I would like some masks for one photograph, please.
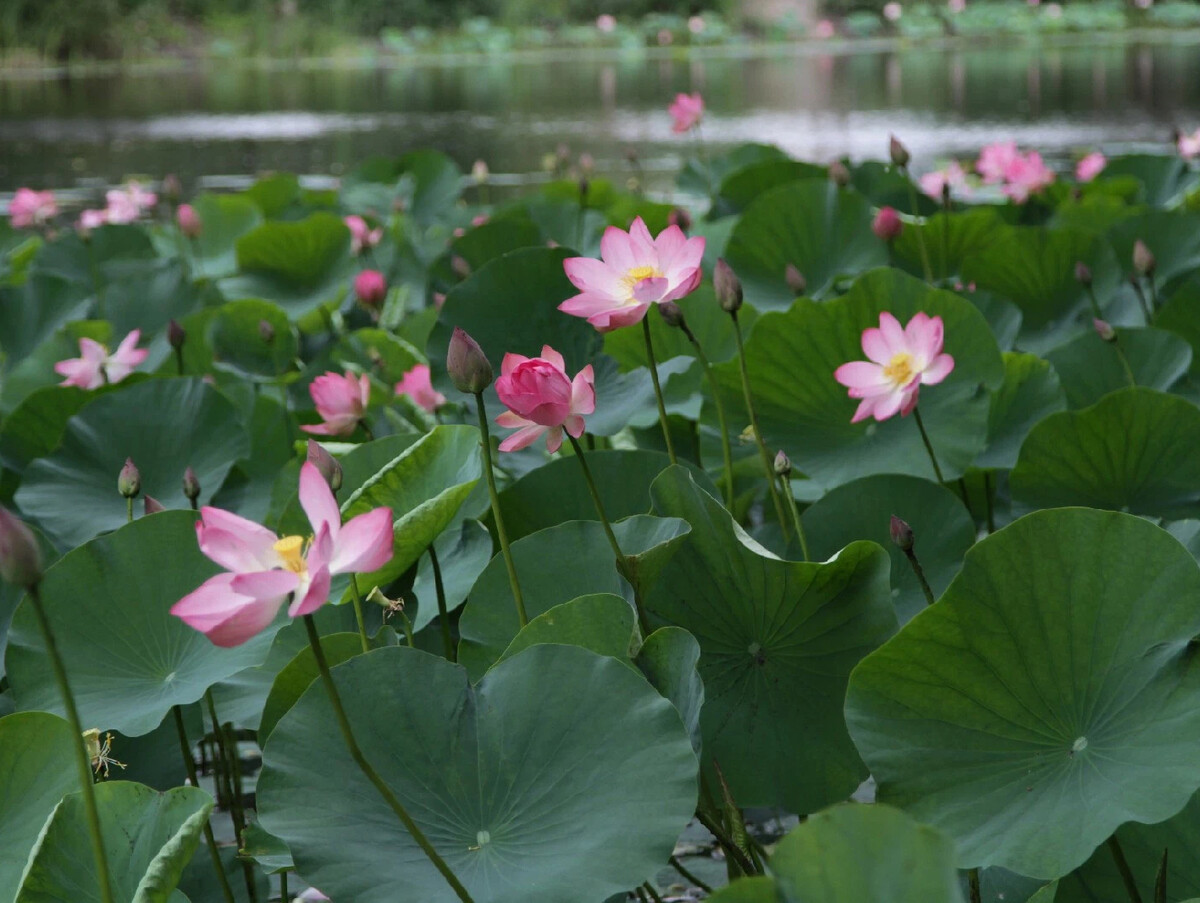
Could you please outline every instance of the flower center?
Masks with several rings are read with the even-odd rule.
[[[913,356],[908,352],[897,352],[883,369],[884,376],[897,387],[902,387],[911,381],[915,373],[913,362]]]
[[[639,284],[648,279],[663,277],[663,273],[654,267],[647,265],[632,268],[627,272],[622,280],[628,292],[630,301],[634,301],[634,290]]]
[[[286,569],[300,575],[306,573],[306,564],[303,554],[304,540],[302,536],[292,535],[281,538],[272,546],[279,555]]]

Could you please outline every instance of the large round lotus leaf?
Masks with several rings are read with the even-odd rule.
[[[1154,278],[1159,287],[1200,267],[1200,214],[1175,210],[1153,210],[1136,217],[1126,219],[1111,229],[1107,236],[1120,260],[1131,273],[1133,250],[1136,241],[1141,239],[1154,255],[1156,264]]]
[[[136,737],[154,729],[173,705],[195,703],[208,687],[264,660],[273,634],[269,630],[241,646],[223,650],[169,612],[170,606],[219,570],[197,548],[192,513],[169,511],[139,519],[115,532],[71,551],[46,571],[41,592],[83,724]],[[19,708],[61,712],[62,705],[29,599],[19,606],[11,627],[6,663],[13,696]]]
[[[705,695],[703,682],[697,670],[701,650],[695,638],[683,628],[668,626],[657,629],[646,637],[634,661],[650,683],[666,698],[674,704],[691,738],[693,747],[699,756],[701,748],[700,717]]]
[[[219,308],[212,320],[208,330],[208,340],[217,366],[251,378],[274,379],[294,367],[298,352],[298,341],[285,313],[274,303],[253,299],[227,303]],[[272,330],[270,341],[264,340],[262,326],[265,322]]]
[[[890,539],[890,519],[893,514],[909,523],[916,535],[914,549],[935,594],[940,594],[959,571],[963,556],[975,541],[975,524],[957,495],[936,483],[913,477],[894,475],[881,475],[860,479],[836,488],[808,508],[802,518],[812,559],[818,561],[826,560],[856,540],[871,540],[888,550],[891,560],[892,601],[901,624],[928,605],[925,596],[906,556]]]
[[[243,235],[251,231],[262,223],[262,215],[258,206],[245,197],[205,193],[195,198],[192,204],[201,221],[201,233],[187,244],[195,277],[213,279],[231,275],[237,271],[236,242]]]
[[[920,281],[895,270],[881,269],[862,276],[847,295],[819,304],[801,298],[788,312],[763,315],[747,340],[748,370],[760,421],[768,446],[786,451],[796,467],[819,485],[830,488],[863,476],[879,473],[904,473],[932,479],[934,473],[914,418],[896,416],[885,422],[850,422],[858,403],[834,378],[834,371],[844,362],[865,359],[860,342],[863,329],[878,326],[880,312],[889,311],[905,324],[918,311],[944,319],[945,351],[955,357],[955,370],[942,383],[921,389],[920,409],[943,474],[948,480],[960,476],[984,447],[988,431],[989,391],[1000,388],[1005,377],[1002,358],[986,321],[972,304],[949,292],[931,289]],[[746,423],[738,365],[732,361],[715,367],[732,423]]]
[[[97,534],[120,527],[127,519],[125,499],[118,494],[115,483],[127,457],[133,459],[141,474],[141,493],[155,497],[167,507],[188,507],[182,491],[182,478],[187,467],[193,467],[201,487],[200,504],[205,504],[220,487],[234,462],[248,453],[251,445],[234,406],[221,394],[198,378],[149,380],[98,397],[69,419],[60,447],[48,457],[38,459],[29,466],[14,499],[23,511],[36,521],[60,549],[80,545]]]
[[[1105,395],[1130,386],[1130,370],[1136,385],[1166,391],[1187,373],[1192,361],[1192,349],[1184,338],[1162,329],[1146,328],[1121,328],[1116,345],[1104,341],[1094,331],[1083,334],[1046,354],[1047,360],[1052,364],[1060,379],[1069,407],[1080,408],[1094,404]],[[1120,358],[1123,352],[1128,371]]]
[[[727,260],[742,281],[746,301],[761,311],[786,310],[796,297],[785,278],[788,263],[795,265],[806,277],[808,294],[818,298],[828,293],[838,278],[857,274],[887,262],[886,245],[871,232],[872,211],[866,200],[855,192],[842,191],[827,179],[810,179],[779,186],[759,196],[743,213],[730,237],[726,252]]]
[[[353,730],[365,755],[476,900],[558,903],[565,899],[600,900],[647,879],[667,858],[695,806],[697,761],[676,710],[639,675],[621,662],[574,646],[539,645],[496,666],[474,687],[462,667],[403,646],[376,650],[332,669]],[[277,726],[265,748],[258,790],[261,823],[290,846],[300,876],[333,897],[364,903],[392,903],[397,899],[452,902],[457,898],[352,761],[337,730],[325,688],[315,683]]]
[[[1032,513],[982,541],[966,555],[963,570],[939,600],[854,670],[846,702],[846,717],[856,743],[878,784],[878,797],[945,831],[957,842],[960,866],[998,865],[1032,877],[1055,879],[1078,867],[1110,833],[1125,821],[1156,822],[1176,814],[1200,784],[1200,760],[1193,754],[1200,737],[1200,679],[1189,644],[1200,629],[1200,608],[1186,601],[1200,597],[1200,567],[1173,537],[1141,518],[1113,512],[1067,509]]]
[[[470,229],[454,240],[450,248],[431,266],[431,277],[437,285],[450,288],[462,278],[453,271],[454,259],[459,258],[466,263],[469,272],[473,272],[492,260],[506,253],[527,247],[544,246],[541,231],[527,216],[518,214],[494,218],[478,227]]]
[[[636,617],[633,607],[619,595],[600,593],[577,598],[554,607],[532,619],[516,636],[501,656],[501,662],[532,646],[546,643],[579,646],[610,657],[627,660],[633,647]]]
[[[769,160],[739,169],[731,173],[722,180],[719,187],[713,215],[722,216],[740,213],[762,194],[777,186],[801,180],[828,180],[826,167],[810,163],[788,159]]]
[[[867,774],[846,730],[842,709],[846,684],[853,665],[895,631],[896,621],[889,596],[887,554],[872,542],[856,542],[841,550],[833,561],[822,564],[782,561],[751,545],[718,501],[700,489],[679,466],[662,474],[651,489],[656,513],[685,519],[694,528],[645,600],[651,621],[684,627],[698,640],[702,652],[699,667],[707,698],[700,718],[706,762],[718,761],[740,805],[779,805],[789,812],[808,813],[848,797]]]
[[[976,209],[954,214],[939,213],[930,217],[922,224],[906,223],[894,246],[895,256],[907,271],[917,276],[924,276],[920,245],[923,240],[933,276],[938,279],[948,279],[961,273],[964,260],[984,247],[1005,223],[995,209],[988,207]]]
[[[144,903],[173,903],[173,894],[182,872],[198,846],[203,827],[214,805],[208,793],[194,787],[178,787],[163,793],[133,782],[110,781],[94,787],[115,899]],[[67,903],[97,903],[101,901],[82,795],[78,792],[67,795],[52,815],[33,852],[14,903]]]
[[[0,286],[0,347],[4,352],[9,366],[19,362],[64,325],[85,315],[89,303],[87,287],[60,275],[34,272],[22,284]]]
[[[1093,406],[1079,411],[1068,411],[1048,416],[1029,433],[1009,481],[1014,500],[1032,507],[1087,506],[1169,518],[1195,517],[1200,511],[1200,460],[1194,452],[1200,444],[1200,410],[1184,399],[1143,388],[1128,388],[1109,394]]]
[[[65,720],[44,712],[15,713],[0,719],[0,903],[12,903],[29,855],[47,819],[58,805],[63,796],[79,787],[73,745],[81,742]]]
[[[975,459],[974,466],[979,468],[1010,469],[1016,464],[1020,448],[1031,429],[1046,416],[1065,409],[1066,401],[1058,375],[1048,362],[1032,354],[1004,352],[1005,378],[1003,385],[993,392],[989,411],[987,448]]]
[[[519,539],[511,546],[527,616],[532,619],[566,601],[595,593],[629,594],[629,587],[617,573],[614,557],[601,524],[595,521],[569,521]],[[458,625],[460,637],[458,660],[476,680],[499,658],[519,632],[520,626],[503,556],[496,555],[478,578],[469,595]],[[613,524],[614,532],[624,554],[635,557],[640,568],[649,570],[652,577],[676,551],[690,527],[676,518],[659,518],[640,515]]]

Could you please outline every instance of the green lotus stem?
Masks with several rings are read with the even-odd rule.
[[[280,877],[280,899],[281,903],[290,903],[288,891],[288,871],[285,869],[279,873]]]
[[[214,870],[223,896],[227,903],[235,903],[235,898],[224,870],[210,820],[206,819],[203,826],[203,831],[206,845],[209,850]],[[193,787],[199,787],[195,764],[187,736],[180,706],[174,705],[172,709],[184,765],[188,780]]]
[[[490,435],[482,393],[478,392],[475,396],[484,457],[484,467],[493,515],[502,552],[506,566],[520,626],[524,627],[528,622],[525,606],[500,507],[494,474]]]
[[[656,398],[660,423],[671,465],[678,464],[670,432],[664,399],[657,370],[649,322],[647,318],[643,317],[642,321],[648,365]]]
[[[1137,386],[1136,378],[1126,355],[1120,345],[1119,338],[1115,338],[1113,344],[1114,349],[1116,352],[1130,386]]]
[[[906,556],[914,573],[917,578],[927,602],[927,604],[931,606],[935,604],[935,598],[929,583],[928,582],[914,550],[912,547],[903,550]]]
[[[1114,832],[1107,840],[1107,844],[1119,872],[1131,903],[1143,903],[1134,877],[1125,856],[1119,841]]]
[[[1150,289],[1151,310],[1156,312],[1159,306],[1158,294],[1157,290],[1156,281],[1153,273],[1149,273],[1147,277]]]
[[[697,820],[714,836],[725,851],[727,857],[732,858],[745,875],[753,875],[759,873],[753,863],[728,835],[721,826],[705,813],[698,809],[696,813]]]
[[[174,349],[177,367],[177,372],[180,376],[184,375],[185,369],[184,356],[182,347]]]
[[[360,419],[357,424],[362,430],[368,441],[373,441],[375,437],[373,433],[365,419]]]
[[[367,760],[357,743],[321,646],[319,634],[312,615],[305,615],[304,620],[309,642],[323,683],[345,744],[355,763],[399,819],[405,828],[463,903],[473,903],[472,898],[443,859],[434,848],[400,801]]]
[[[968,488],[965,477],[961,477],[957,480],[963,503],[973,523],[974,521],[974,515],[971,507]]]
[[[973,868],[968,870],[969,903],[982,903],[979,872],[978,868]]]
[[[444,650],[446,658],[452,662],[456,662],[455,649],[450,628],[446,598],[439,560],[432,542],[427,549],[432,567]]]
[[[769,492],[786,542],[788,536],[785,511],[775,484],[773,463],[764,442],[756,411],[754,406],[741,326],[737,311],[730,312],[734,323],[744,401],[746,406],[750,424],[767,480]]]
[[[989,535],[995,532],[995,526],[990,475],[989,471],[983,470],[983,478],[985,495],[986,515],[987,530]]]
[[[1152,324],[1154,317],[1148,301],[1138,278],[1133,278],[1131,282],[1136,294],[1143,312],[1145,323],[1148,326]]]
[[[127,509],[127,522],[132,522],[134,518],[133,511],[133,497],[126,497]]]
[[[214,698],[210,689],[205,691],[205,699],[214,728],[214,733],[225,777],[230,816],[239,842],[244,835],[246,827],[245,813],[242,804],[243,792],[241,778],[240,761],[231,728],[227,730],[218,717]],[[242,862],[249,900],[253,903],[257,903],[257,888],[254,880],[253,863],[247,859]]]
[[[655,903],[663,903],[663,899],[654,887],[648,880],[642,884],[650,898]]]
[[[944,478],[922,419],[919,407],[914,407],[913,414],[919,430],[921,437],[939,483],[945,483]]]
[[[725,408],[718,389],[714,371],[697,338],[688,326],[685,320],[681,320],[679,327],[692,344],[704,371],[712,393],[718,420],[722,448],[726,497],[726,506],[732,512],[734,505],[734,491],[732,454]]]
[[[1098,303],[1092,283],[1089,281],[1086,285],[1086,289],[1093,317],[1098,320],[1104,319]]]
[[[927,249],[925,243],[922,228],[918,225],[916,232],[919,252],[926,283],[932,284],[934,280]],[[899,167],[905,179],[914,218],[919,216],[918,196],[907,167]]]
[[[806,536],[796,501],[790,486],[790,477],[786,474],[779,474],[782,491],[788,502],[793,522],[801,548],[802,558],[805,562],[811,560],[806,540]]]
[[[357,582],[357,575],[353,574],[350,577],[350,584],[352,595],[352,602],[362,650],[363,653],[369,652],[370,647],[365,625],[361,595]]]
[[[615,556],[618,569],[625,576],[627,558],[621,549],[603,505],[601,498],[580,444],[576,438],[567,433],[567,437],[573,448],[607,538]],[[634,590],[635,606],[640,628],[644,636],[649,636],[650,630],[648,619],[644,610],[638,589],[634,581],[629,581]]]
[[[681,862],[677,856],[672,855],[669,860],[672,867],[687,881],[693,886],[708,894],[713,893],[712,888],[687,869]]]
[[[213,727],[213,735],[215,747],[214,756],[214,780],[218,793],[218,804],[232,811],[234,790],[229,772],[229,763],[225,751],[224,737],[211,692],[207,690],[204,697]]]
[[[415,648],[414,637],[411,621],[405,613],[402,611],[399,612],[403,625],[406,637],[407,646],[411,648]]]
[[[60,694],[63,699],[65,712],[73,733],[76,761],[98,880],[100,895],[102,903],[115,903],[94,788],[90,757],[85,747],[84,734],[63,662],[41,600],[39,584],[35,583],[28,588],[29,598],[37,620]]]

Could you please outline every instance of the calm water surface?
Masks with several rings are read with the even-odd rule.
[[[635,147],[651,182],[663,188],[689,141],[672,135],[664,107],[675,91],[703,90],[710,107],[702,135],[711,146],[748,140],[774,142],[802,158],[824,160],[843,153],[859,158],[884,154],[889,131],[904,137],[924,169],[945,155],[970,152],[986,141],[1007,137],[1052,153],[1097,146],[1113,151],[1164,142],[1173,126],[1200,126],[1200,35],[1148,41],[1076,40],[1070,44],[962,46],[827,53],[808,47],[771,47],[750,55],[570,57],[352,68],[272,68],[219,64],[183,71],[136,72],[80,77],[13,75],[0,79],[0,192],[25,184],[64,188],[117,180],[126,175],[177,173],[190,185],[219,183],[218,177],[278,169],[313,174],[338,174],[371,156],[430,146],[444,150],[466,167],[481,157],[498,173],[534,173],[561,142],[593,155],[601,172],[627,172],[626,149]]]

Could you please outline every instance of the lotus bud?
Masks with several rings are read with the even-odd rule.
[[[182,185],[180,180],[176,174],[167,174],[163,179],[161,183],[161,192],[165,199],[170,203],[174,203],[178,201],[182,194]]]
[[[1091,270],[1086,264],[1081,261],[1077,261],[1075,265],[1075,277],[1079,283],[1085,287],[1089,287],[1092,283],[1093,279]]]
[[[186,340],[186,331],[176,320],[171,319],[167,327],[167,336],[170,346],[177,351],[182,348]]]
[[[831,181],[840,188],[846,187],[851,182],[851,173],[845,164],[841,160],[836,160],[828,166],[828,175]]]
[[[713,281],[717,299],[723,310],[734,315],[739,310],[743,303],[743,289],[740,281],[732,269],[723,258],[719,258],[714,268]]]
[[[201,234],[203,226],[201,218],[192,205],[188,204],[182,204],[177,208],[176,215],[177,223],[183,235],[189,238],[196,238]]]
[[[676,226],[685,232],[689,231],[692,226],[692,218],[689,212],[685,209],[681,207],[674,207],[668,216],[668,225]]]
[[[807,287],[807,283],[806,279],[800,270],[793,263],[788,263],[785,269],[785,280],[790,290],[798,297],[805,294]]]
[[[912,550],[914,543],[914,534],[909,524],[905,521],[894,515],[890,517],[890,535],[894,544],[903,551],[908,552]]]
[[[792,471],[792,465],[790,460],[783,450],[779,450],[775,457],[773,467],[776,474],[780,476],[786,477],[790,475]]]
[[[673,301],[666,301],[657,305],[662,318],[669,326],[678,328],[684,325],[685,320],[683,312],[679,305]]]
[[[875,235],[882,240],[889,243],[897,239],[903,231],[903,223],[897,211],[889,206],[885,206],[878,212],[873,221],[871,228]]]
[[[260,337],[264,343],[268,344],[272,343],[275,337],[275,330],[272,324],[268,321],[264,319],[259,321],[258,328]]]
[[[151,496],[147,495],[144,498],[144,514],[147,515],[158,513],[165,510],[164,506],[156,499]]]
[[[1156,259],[1154,255],[1142,240],[1138,239],[1134,245],[1132,255],[1133,264],[1135,272],[1142,276],[1152,276],[1156,268]]]
[[[378,308],[383,302],[387,294],[387,285],[385,277],[381,272],[371,269],[364,269],[356,275],[353,286],[356,298],[363,306],[372,309]]]
[[[1117,338],[1116,330],[1107,321],[1097,318],[1093,322],[1094,329],[1099,337],[1106,342],[1115,342]]]
[[[316,441],[309,439],[307,445],[307,461],[313,464],[321,474],[333,492],[339,491],[343,483],[343,471],[339,462],[322,446]]]
[[[911,158],[909,151],[901,141],[891,134],[889,142],[889,151],[890,157],[894,165],[903,168],[907,166]]]
[[[0,507],[0,578],[18,587],[27,588],[33,587],[42,579],[42,559],[40,547],[31,530],[17,517],[5,508]]]
[[[447,371],[457,389],[462,392],[470,394],[479,394],[493,382],[494,373],[491,365],[478,343],[459,327],[455,327],[449,345],[446,362]]]
[[[185,471],[182,483],[183,493],[188,500],[194,503],[200,495],[201,489],[197,476],[190,465]]]
[[[126,461],[119,474],[117,485],[120,495],[128,499],[137,498],[141,489],[140,473],[132,459],[127,457]]]
[[[474,181],[478,184],[482,184],[488,181],[490,174],[488,165],[484,160],[479,159],[473,164],[471,174]]]
[[[461,279],[467,279],[471,274],[471,268],[469,262],[463,257],[459,255],[452,255],[450,262],[451,270]]]

